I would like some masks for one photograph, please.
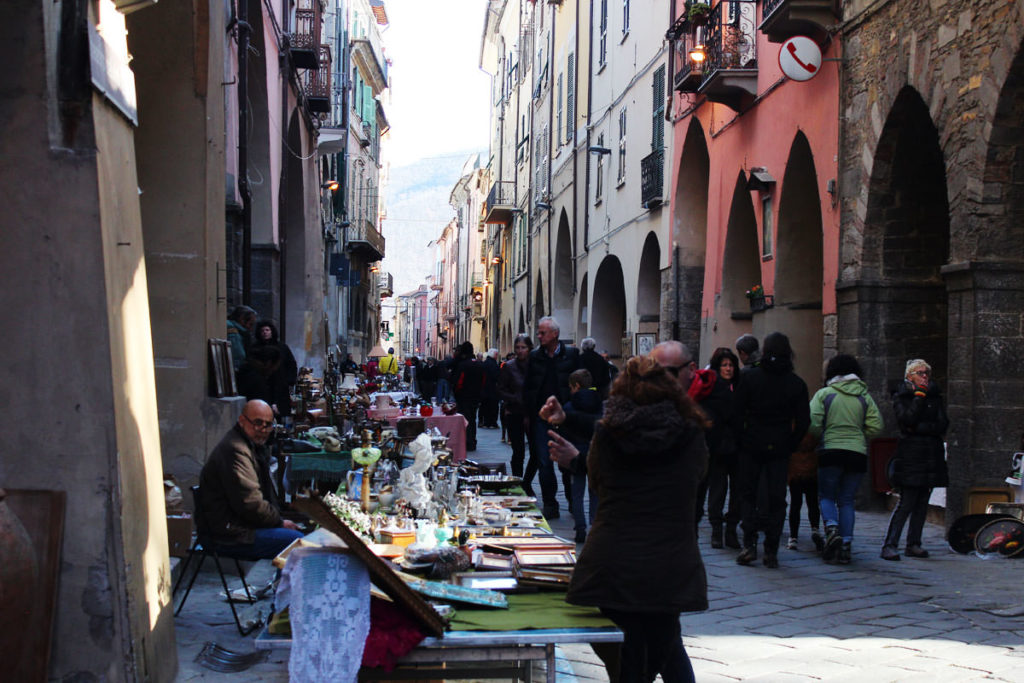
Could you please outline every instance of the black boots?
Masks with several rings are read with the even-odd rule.
[[[723,538],[723,529],[721,524],[717,524],[712,527],[711,540],[711,548],[720,549],[724,547]]]
[[[724,543],[726,547],[733,549],[740,549],[741,547],[738,537],[735,523],[728,523],[725,528]]]

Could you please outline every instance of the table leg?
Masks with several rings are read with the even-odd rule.
[[[546,647],[546,679],[547,683],[556,683],[555,651],[555,644],[548,644]]]

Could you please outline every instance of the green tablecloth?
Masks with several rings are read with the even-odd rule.
[[[295,453],[289,454],[290,459],[289,480],[293,482],[314,479],[321,481],[328,481],[339,482],[345,479],[347,473],[351,468],[351,455],[349,451],[343,451],[335,453],[321,451],[309,453]]]
[[[597,608],[570,605],[565,602],[565,592],[552,591],[527,594],[512,594],[508,596],[509,609],[475,609],[459,605],[451,622],[451,631],[504,631],[537,629],[614,627],[613,622],[602,616]]]

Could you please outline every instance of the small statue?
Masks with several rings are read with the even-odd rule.
[[[435,506],[426,479],[425,474],[434,462],[434,455],[429,434],[423,433],[418,436],[410,445],[409,449],[414,457],[414,462],[401,472],[397,489],[400,498],[406,500],[422,517],[431,517]]]

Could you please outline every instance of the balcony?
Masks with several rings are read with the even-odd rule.
[[[738,110],[753,100],[757,93],[756,0],[722,0],[698,23],[682,17],[670,31],[681,67],[673,76],[674,88],[682,92],[695,92],[703,94],[709,101],[721,103]]]
[[[373,90],[374,95],[378,95],[382,91],[387,88],[388,73],[386,60],[383,55],[383,49],[379,36],[376,32],[372,31],[365,36],[351,40],[352,59],[361,74]]]
[[[306,70],[300,73],[300,79],[302,83],[306,107],[311,114],[329,113],[331,109],[331,53],[329,45],[321,45],[319,49],[319,69]]]
[[[762,4],[762,21],[759,28],[767,37],[770,42],[780,43],[796,35],[806,35],[814,39],[820,44],[826,39],[829,27],[837,23],[841,16],[841,9],[839,0],[764,0]]]
[[[292,62],[297,69],[317,69],[319,65],[318,56],[321,39],[321,5],[320,0],[299,0],[295,10],[294,23],[295,29],[290,38],[290,53]]]
[[[663,202],[664,149],[657,149],[641,160],[641,190],[643,207],[650,210],[659,207]]]
[[[491,187],[486,202],[486,208],[484,222],[489,223],[507,224],[511,222],[517,210],[515,206],[515,183],[511,181],[495,181]]]
[[[348,241],[347,248],[349,252],[363,256],[367,262],[381,261],[385,254],[385,239],[376,229],[372,222],[364,220],[362,221],[353,221],[353,227],[359,225],[360,227],[354,230]]]

